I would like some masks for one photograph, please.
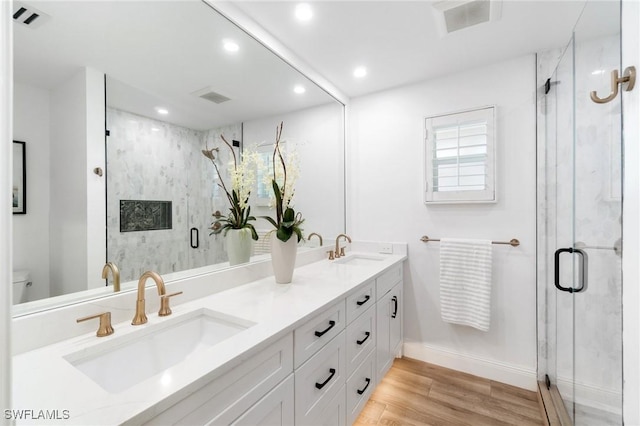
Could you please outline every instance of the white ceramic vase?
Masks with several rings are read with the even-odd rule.
[[[283,242],[277,238],[275,231],[270,237],[272,264],[276,283],[283,284],[291,283],[297,252],[297,238],[294,234],[287,242]]]
[[[249,262],[252,246],[251,230],[247,228],[241,229],[229,229],[226,234],[227,252],[230,266]]]

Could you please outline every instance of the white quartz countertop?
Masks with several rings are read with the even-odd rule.
[[[97,339],[94,332],[18,355],[13,358],[13,417],[24,417],[16,420],[16,424],[110,425],[127,423],[136,424],[145,422],[195,391],[212,379],[222,374],[290,332],[312,316],[354,291],[360,285],[406,259],[406,255],[375,255],[384,258],[380,261],[346,264],[324,260],[295,269],[292,284],[277,284],[271,276],[190,302],[173,306],[173,315],[159,318],[155,312],[147,312],[148,324],[133,326],[128,322],[113,324],[115,334]],[[115,346],[126,336],[141,332],[147,327],[185,315],[202,308],[206,308],[256,323],[251,327],[204,351],[198,352],[183,362],[117,393],[108,392],[71,364],[64,358],[83,351],[106,350]],[[359,253],[347,253],[352,257]]]

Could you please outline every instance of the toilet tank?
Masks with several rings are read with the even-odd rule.
[[[17,270],[13,272],[13,304],[23,303],[28,301],[28,289],[32,284],[30,276],[30,272],[25,270]]]

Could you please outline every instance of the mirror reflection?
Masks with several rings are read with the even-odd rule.
[[[222,234],[209,235],[216,210],[226,214],[230,206],[210,161],[202,153],[202,149],[220,147],[217,160],[224,178],[228,177],[227,165],[232,155],[220,136],[231,142],[239,159],[250,146],[271,150],[277,125],[284,121],[283,140],[298,153],[300,176],[296,186],[295,207],[305,216],[304,233],[335,235],[344,230],[344,147],[343,106],[301,74],[204,3],[197,1],[125,2],[41,1],[15,4],[40,13],[35,26],[14,25],[14,139],[26,142],[28,213],[14,216],[14,271],[25,271],[22,295],[14,312],[20,314],[86,298],[107,295],[113,291],[111,274],[107,283],[100,274],[106,261],[118,265],[124,290],[146,270],[156,270],[168,280],[216,268],[228,267],[227,240]],[[253,193],[250,202],[253,216],[273,215],[268,206]],[[253,246],[251,261],[269,256],[262,238]],[[267,221],[258,218],[253,224],[261,238],[271,229]]]

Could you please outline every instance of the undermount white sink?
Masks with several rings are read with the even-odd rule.
[[[117,393],[129,388],[188,359],[198,353],[209,349],[219,343],[251,327],[256,323],[203,308],[176,317],[154,325],[141,326],[140,331],[123,336],[117,341],[118,337],[114,337],[89,349],[76,352],[65,356],[66,360],[108,392]]]
[[[360,266],[365,266],[374,264],[385,259],[381,256],[372,255],[358,254],[352,254],[335,260],[335,263]]]

